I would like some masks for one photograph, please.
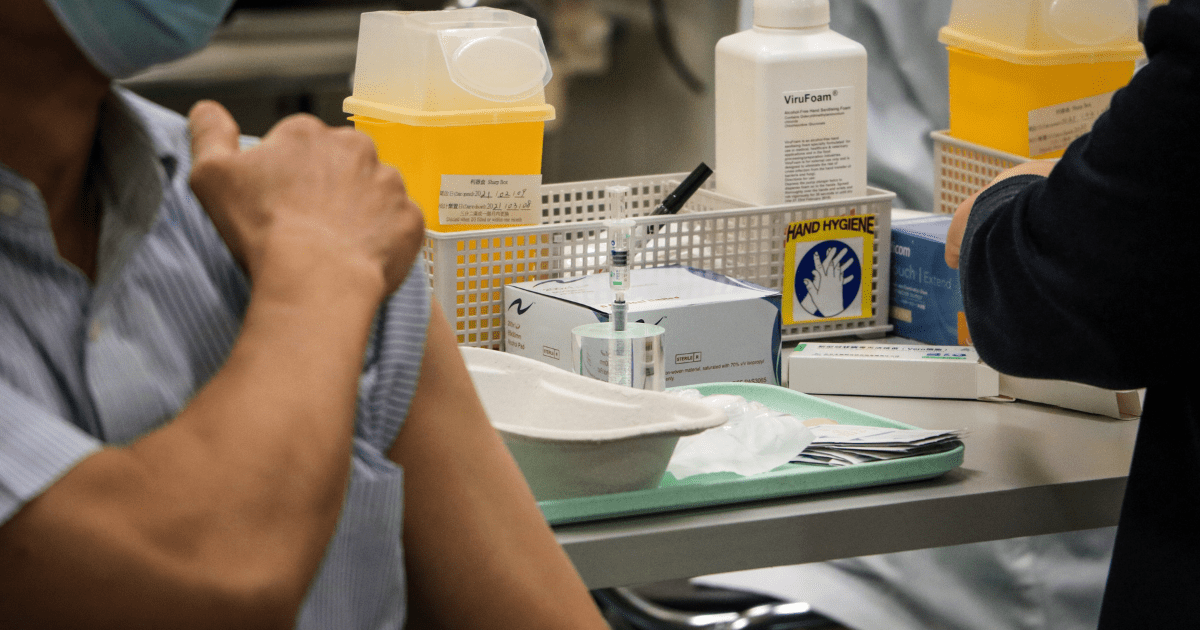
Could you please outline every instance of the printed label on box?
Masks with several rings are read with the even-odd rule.
[[[785,270],[783,282],[783,324],[868,317],[872,316],[872,286],[875,215],[853,215],[795,222],[789,226],[785,248]]]
[[[895,335],[927,343],[968,345],[962,300],[957,271],[949,268],[945,262],[945,239],[952,217],[943,213],[926,218],[901,220],[892,222],[892,248],[890,318]]]
[[[1114,92],[1107,93],[1028,111],[1029,155],[1035,157],[1048,153],[1065,149],[1070,143],[1083,134],[1089,132],[1094,122],[1109,106]]]
[[[675,266],[638,269],[628,295],[628,320],[664,327],[666,331],[662,338],[663,373],[666,386],[678,386],[714,382],[752,382],[772,384],[780,383],[781,353],[780,323],[781,292],[707,271]],[[575,345],[572,330],[578,326],[608,321],[611,292],[606,274],[589,274],[570,278],[510,283],[504,286],[506,351],[566,369],[577,369],[581,349]],[[601,358],[595,371],[607,374],[607,358]]]
[[[808,357],[839,357],[870,358],[880,360],[923,361],[929,360],[942,361],[959,361],[978,362],[979,358],[976,349],[969,347],[912,345],[857,344],[835,343],[800,343],[793,352],[794,355]]]
[[[445,225],[459,224],[502,225],[536,225],[540,223],[540,198],[541,174],[533,175],[442,175],[438,211],[439,221]]]

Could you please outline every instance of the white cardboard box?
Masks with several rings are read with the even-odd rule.
[[[974,348],[966,346],[947,346],[821,343],[800,343],[789,357],[789,388],[806,393],[941,398],[992,398],[1000,394],[998,373],[981,362]]]
[[[780,328],[780,292],[710,272],[675,266],[633,270],[631,288],[627,293],[628,319],[662,326],[666,387],[730,381],[779,384],[781,343]],[[609,321],[611,293],[606,273],[571,278],[517,283],[505,285],[505,351],[570,370],[571,332],[578,325]]]
[[[1109,390],[1083,384],[1058,380],[1020,378],[1001,374],[984,364],[972,346],[950,346],[819,343],[798,344],[788,360],[789,387],[805,393],[815,394],[974,399],[1004,402],[1023,400],[1121,419],[1138,418],[1141,414],[1141,393],[1136,390]]]
[[[1036,402],[1119,419],[1132,419],[1140,417],[1142,412],[1142,390],[1109,390],[1084,384],[1057,380],[1033,379],[1016,377],[1000,374],[1000,389],[1002,395],[1031,402]]]

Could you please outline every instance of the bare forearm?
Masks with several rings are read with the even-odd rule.
[[[204,626],[219,620],[240,628],[250,620],[290,625],[334,529],[347,481],[357,380],[376,298],[345,277],[331,277],[327,283],[280,292],[264,285],[255,289],[242,332],[225,366],[172,423],[125,448],[109,448],[81,463],[0,530],[0,586],[12,599],[0,598],[0,625],[7,627],[110,627],[128,627],[131,618],[150,626],[183,628],[188,622]],[[183,618],[192,607],[204,608],[204,614]]]
[[[261,298],[256,288],[239,338],[225,366],[174,422],[173,426],[131,447],[143,460],[170,463],[173,449],[166,441],[220,466],[219,471],[205,468],[209,489],[225,497],[231,492],[242,493],[250,511],[283,510],[282,518],[302,522],[300,516],[311,513],[336,518],[347,476],[358,379],[375,300],[353,290],[312,291],[283,298],[269,295]]]
[[[405,467],[406,493],[405,549],[410,588],[410,628],[507,628],[570,629],[607,628],[588,592],[565,553],[557,543],[514,461],[487,419],[447,323],[435,303],[418,390],[408,419],[390,455]]]
[[[329,476],[344,477],[347,466],[358,379],[369,328],[378,301],[374,291],[363,291],[341,274],[329,273],[322,286],[291,289],[286,292],[256,286],[239,337],[221,371],[177,418],[173,427],[202,443],[211,454],[251,472],[257,468],[267,475],[286,470],[290,479],[327,483]],[[145,446],[146,457],[161,457],[153,443],[170,435],[148,436]]]
[[[424,234],[420,210],[408,198],[399,172],[378,162],[371,139],[348,128],[328,128],[311,116],[292,116],[277,124],[255,149],[240,150],[237,125],[227,111],[213,102],[195,105],[189,120],[192,138],[191,188],[234,256],[254,282],[244,327],[224,367],[174,420],[131,445],[102,449],[75,466],[0,527],[0,628],[110,627],[241,628],[290,627],[337,522],[348,478],[357,385],[370,324],[379,303],[405,279]]]

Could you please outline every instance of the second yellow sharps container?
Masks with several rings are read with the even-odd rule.
[[[353,92],[343,103],[356,127],[374,139],[381,161],[400,169],[411,198],[423,209],[427,227],[441,232],[541,223],[541,165],[544,121],[554,119],[554,107],[545,102],[544,86],[553,76],[536,20],[504,9],[472,8],[459,10],[410,12],[382,11],[364,13],[361,17]]]
[[[1137,37],[1137,0],[954,0],[948,25],[939,31],[939,40],[948,47],[950,136],[1009,153],[1036,158],[1059,157],[1070,142],[1090,129],[1092,123],[1108,106],[1112,93],[1127,83],[1144,51]]]

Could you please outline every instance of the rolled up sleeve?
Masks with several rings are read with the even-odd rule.
[[[8,521],[29,501],[44,491],[78,463],[101,448],[101,443],[65,419],[53,415],[34,403],[7,383],[0,381],[0,525]]]

